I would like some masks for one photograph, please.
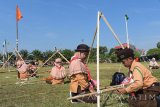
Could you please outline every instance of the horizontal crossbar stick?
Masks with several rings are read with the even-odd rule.
[[[96,95],[100,95],[101,94],[109,91],[113,91],[118,89],[123,88],[128,85],[131,85],[129,84],[128,84],[124,85],[126,84],[122,84],[120,85],[110,86],[109,88],[105,87],[107,88],[99,91],[101,92],[94,92],[86,94],[80,95],[79,95],[72,97],[68,98],[68,100],[70,100],[82,98],[88,96]]]

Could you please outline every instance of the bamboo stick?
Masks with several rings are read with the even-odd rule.
[[[21,59],[25,62],[24,60],[17,50],[15,48],[15,51]]]
[[[107,25],[111,31],[115,38],[121,46],[123,50],[124,48],[124,47],[118,37],[109,23],[103,14],[101,14],[101,18],[102,17],[104,21]]]
[[[97,33],[97,25],[96,28],[93,38],[92,43],[90,47],[89,53],[87,59],[86,64],[88,64],[91,52],[93,47],[94,41],[96,37]]]
[[[43,64],[43,65],[38,68],[34,73],[35,73],[42,67],[54,56],[59,52],[57,50],[56,52],[51,55],[53,56],[49,56],[51,57],[47,59]]]
[[[13,55],[14,54],[10,55],[8,59],[3,65],[1,68],[3,68],[11,58]]]
[[[109,91],[113,91],[118,89],[123,88],[126,86],[130,85],[132,83],[128,84],[124,85],[126,84],[124,84],[112,86],[107,87],[109,88],[106,87],[106,89],[100,90],[98,94],[98,92],[87,93],[89,94],[78,95],[73,97],[68,98],[68,100],[77,99],[82,98],[88,96],[96,95],[100,95],[101,94]]]
[[[58,50],[58,53],[61,57],[67,61],[67,63],[71,63],[63,56],[65,55],[61,54]]]
[[[63,54],[61,54],[60,50],[58,50],[55,46],[55,50],[57,50],[59,55],[65,60],[66,60],[67,63],[71,63],[70,62]]]

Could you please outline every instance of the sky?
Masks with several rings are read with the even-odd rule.
[[[90,46],[93,38],[97,23],[97,15],[98,11],[102,12],[118,36],[121,42],[125,43],[126,41],[125,14],[127,14],[129,18],[128,23],[128,30],[130,43],[136,46],[137,48],[147,50],[152,48],[156,48],[156,44],[160,41],[160,0],[0,0],[0,43],[3,44],[4,40],[7,40],[7,47],[9,51],[13,50],[16,46],[16,5],[18,4],[23,17],[18,23],[19,35],[19,50],[24,49],[31,51],[35,49],[38,49],[42,51],[53,50],[55,46],[59,49],[68,49],[75,50],[78,44],[84,43]],[[113,36],[107,25],[106,25],[102,19],[100,22],[100,46],[107,46],[109,49],[119,45]],[[1,44],[0,49],[2,52],[2,46]],[[94,46],[96,46],[96,42],[95,40]]]

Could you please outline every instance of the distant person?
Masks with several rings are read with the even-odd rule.
[[[89,52],[89,47],[85,44],[82,44],[78,45],[76,50],[74,51],[76,51],[74,55],[71,59],[69,67],[69,75],[71,80],[70,87],[70,93],[72,97],[83,93],[90,92],[95,92],[94,88],[89,86],[91,85],[90,84],[88,80],[88,74],[87,69],[85,63],[86,60]],[[87,103],[95,103],[97,102],[96,97],[97,96],[91,96],[89,97],[84,97],[79,100],[81,100]],[[78,100],[73,100],[70,102],[74,103],[79,101]]]
[[[18,78],[22,80],[28,80],[28,67],[26,63],[25,64],[24,60],[19,57],[17,57],[16,66],[18,73]]]
[[[59,84],[63,84],[64,82],[64,80],[66,76],[65,69],[62,65],[62,59],[60,58],[56,58],[54,63],[54,67],[52,68],[50,72],[50,76],[48,78],[42,79],[44,80],[48,83],[51,83],[53,85]]]
[[[158,69],[159,68],[159,64],[156,62],[155,58],[153,58],[150,60],[149,67],[151,69]]]
[[[125,94],[128,93],[129,95],[129,107],[159,107],[160,103],[160,84],[157,80],[157,78],[153,76],[149,70],[143,65],[140,63],[135,61],[134,58],[134,53],[132,49],[131,49],[125,48],[127,49],[120,50],[117,54],[118,59],[122,62],[125,67],[129,69],[128,76],[129,79],[128,79],[127,83],[131,83],[128,87],[119,89],[118,90],[121,94]],[[123,82],[125,82],[124,80]]]
[[[36,66],[40,65],[39,64],[38,60],[36,60],[35,63]]]
[[[28,67],[28,71],[30,76],[33,77],[39,77],[37,76],[35,70],[36,72],[37,68],[35,64],[35,62],[31,61],[30,63],[29,61]]]

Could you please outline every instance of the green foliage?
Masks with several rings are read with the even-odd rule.
[[[4,59],[3,58],[3,56],[0,52],[0,60]]]
[[[31,52],[33,56],[34,59],[37,60],[43,60],[43,55],[41,51],[36,49],[37,50],[34,50]]]
[[[19,52],[23,59],[26,60],[29,54],[30,53],[26,50],[22,49],[23,50],[19,50],[21,51]]]
[[[141,56],[140,52],[136,51],[133,53],[135,54],[135,58],[139,58]]]
[[[64,49],[66,50],[62,50],[61,53],[63,55],[67,58],[66,59],[70,61],[71,57],[73,56],[74,52],[68,49]],[[64,61],[64,60],[63,59],[63,61]],[[66,61],[65,60],[65,62],[66,62]]]
[[[115,53],[115,52],[111,54],[110,57],[110,58],[113,63],[117,62],[118,59],[116,54]]]
[[[50,50],[48,50],[42,53],[44,59],[46,60],[52,56],[53,52]]]
[[[99,49],[99,53],[101,54],[105,54],[109,51],[108,50],[106,46],[100,46]]]
[[[108,52],[107,54],[108,50],[106,46],[100,46],[99,49],[100,58],[100,62],[105,62],[108,57]],[[89,62],[96,62],[96,60],[97,48],[92,48],[89,60]]]
[[[151,55],[157,54],[159,59],[160,57],[160,48],[155,48],[148,50],[147,54],[148,56]]]
[[[157,43],[157,48],[159,48],[160,50],[160,42]]]
[[[13,52],[8,52],[8,57],[10,57],[11,56],[10,60],[9,61],[14,62],[16,58],[16,55]],[[12,56],[11,55],[12,55]]]
[[[29,60],[34,60],[34,56],[31,54],[29,54],[27,58]]]
[[[45,61],[52,56],[55,52],[54,50],[54,52],[50,50],[48,50],[44,52],[43,52],[39,50],[36,49],[34,50],[30,53],[26,50],[21,50],[20,53],[24,59],[31,60],[40,60],[44,62]],[[117,57],[115,53],[116,50],[113,48],[110,49],[108,53],[108,50],[106,46],[100,46],[99,50],[100,56],[100,62],[104,62],[109,61],[109,63],[111,59],[112,62],[117,62]],[[67,59],[68,60],[70,60],[71,56],[72,57],[74,53],[74,51],[68,49],[65,49],[60,51]],[[91,54],[90,55],[89,62],[96,62],[97,48],[92,48]],[[54,61],[55,59],[56,58],[61,57],[59,54],[56,54],[54,57],[49,60],[50,61]],[[156,49],[155,53],[152,49],[151,51],[150,53],[150,50],[148,54],[159,53],[159,50]],[[141,51],[136,52],[138,51],[135,52],[135,57],[140,57],[140,53]],[[1,54],[0,57],[1,58],[2,58]],[[63,59],[62,57],[63,60],[64,62],[65,60]],[[136,48],[133,46],[132,46],[132,47]]]
[[[92,48],[90,55],[89,63],[90,62],[95,62],[96,60],[96,56],[97,52],[96,48]]]
[[[116,49],[115,48],[111,48],[109,52],[110,60],[115,63],[115,61],[116,63],[118,59],[116,53],[115,55]]]
[[[111,48],[109,52],[109,56],[110,55],[116,51],[115,48]]]

